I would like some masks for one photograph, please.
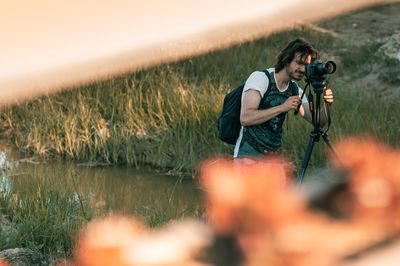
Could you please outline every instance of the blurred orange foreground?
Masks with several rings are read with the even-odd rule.
[[[353,138],[341,142],[334,148],[344,162],[333,160],[333,164],[346,179],[346,186],[333,196],[330,203],[337,215],[332,218],[328,212],[310,210],[308,203],[295,185],[288,180],[284,183],[282,175],[287,175],[287,164],[284,160],[272,159],[261,163],[247,164],[238,164],[229,159],[220,159],[203,163],[200,174],[200,183],[206,194],[206,221],[189,220],[175,221],[169,225],[155,229],[150,229],[133,218],[114,216],[92,221],[82,232],[73,261],[68,263],[72,265],[228,265],[215,263],[216,256],[233,256],[238,254],[217,253],[221,246],[216,244],[218,239],[228,239],[237,246],[242,260],[234,265],[310,266],[355,265],[371,253],[368,248],[375,246],[384,250],[388,239],[398,240],[400,229],[400,154],[370,139],[364,140]],[[392,252],[391,256],[385,258],[385,265],[397,265],[389,264],[400,260],[400,253]],[[383,265],[381,264],[367,264],[369,260],[363,261],[363,265]],[[355,254],[359,254],[357,258],[348,259]]]

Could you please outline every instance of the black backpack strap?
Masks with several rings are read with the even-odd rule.
[[[268,95],[271,90],[272,83],[275,83],[274,79],[271,77],[271,73],[267,70],[269,69],[263,69],[262,72],[264,72],[267,77],[269,81],[268,86],[266,92],[263,97],[264,100]]]
[[[298,95],[299,95],[299,86],[294,81],[290,80],[289,83],[290,92],[291,96]]]
[[[290,80],[289,82],[290,96],[299,95],[299,86],[294,81]],[[289,112],[287,112],[286,115],[286,129],[289,130]]]

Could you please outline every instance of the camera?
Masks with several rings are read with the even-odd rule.
[[[311,64],[307,65],[306,72],[306,77],[309,79],[318,78],[327,74],[333,74],[336,70],[336,64],[332,61],[323,62],[323,61],[315,59]]]
[[[326,76],[328,74],[333,74],[336,70],[336,64],[332,61],[323,62],[323,61],[316,59],[306,67],[306,74],[305,72],[307,82],[310,82],[315,89],[321,89],[325,86]]]

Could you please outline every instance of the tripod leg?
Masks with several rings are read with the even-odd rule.
[[[297,180],[300,185],[303,181],[304,177],[311,155],[314,145],[314,144],[317,140],[317,138],[315,134],[313,133],[311,133],[310,138],[302,164]]]
[[[340,158],[335,151],[328,137],[328,134],[325,132],[321,134],[322,138],[329,148],[331,152],[338,162],[340,163]]]

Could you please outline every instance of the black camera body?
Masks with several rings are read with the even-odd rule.
[[[323,62],[323,61],[316,59],[311,63],[306,66],[306,82],[309,82],[313,86],[315,90],[323,90],[325,86],[326,82],[326,75],[329,74],[333,74],[336,70],[336,64],[332,61]]]

